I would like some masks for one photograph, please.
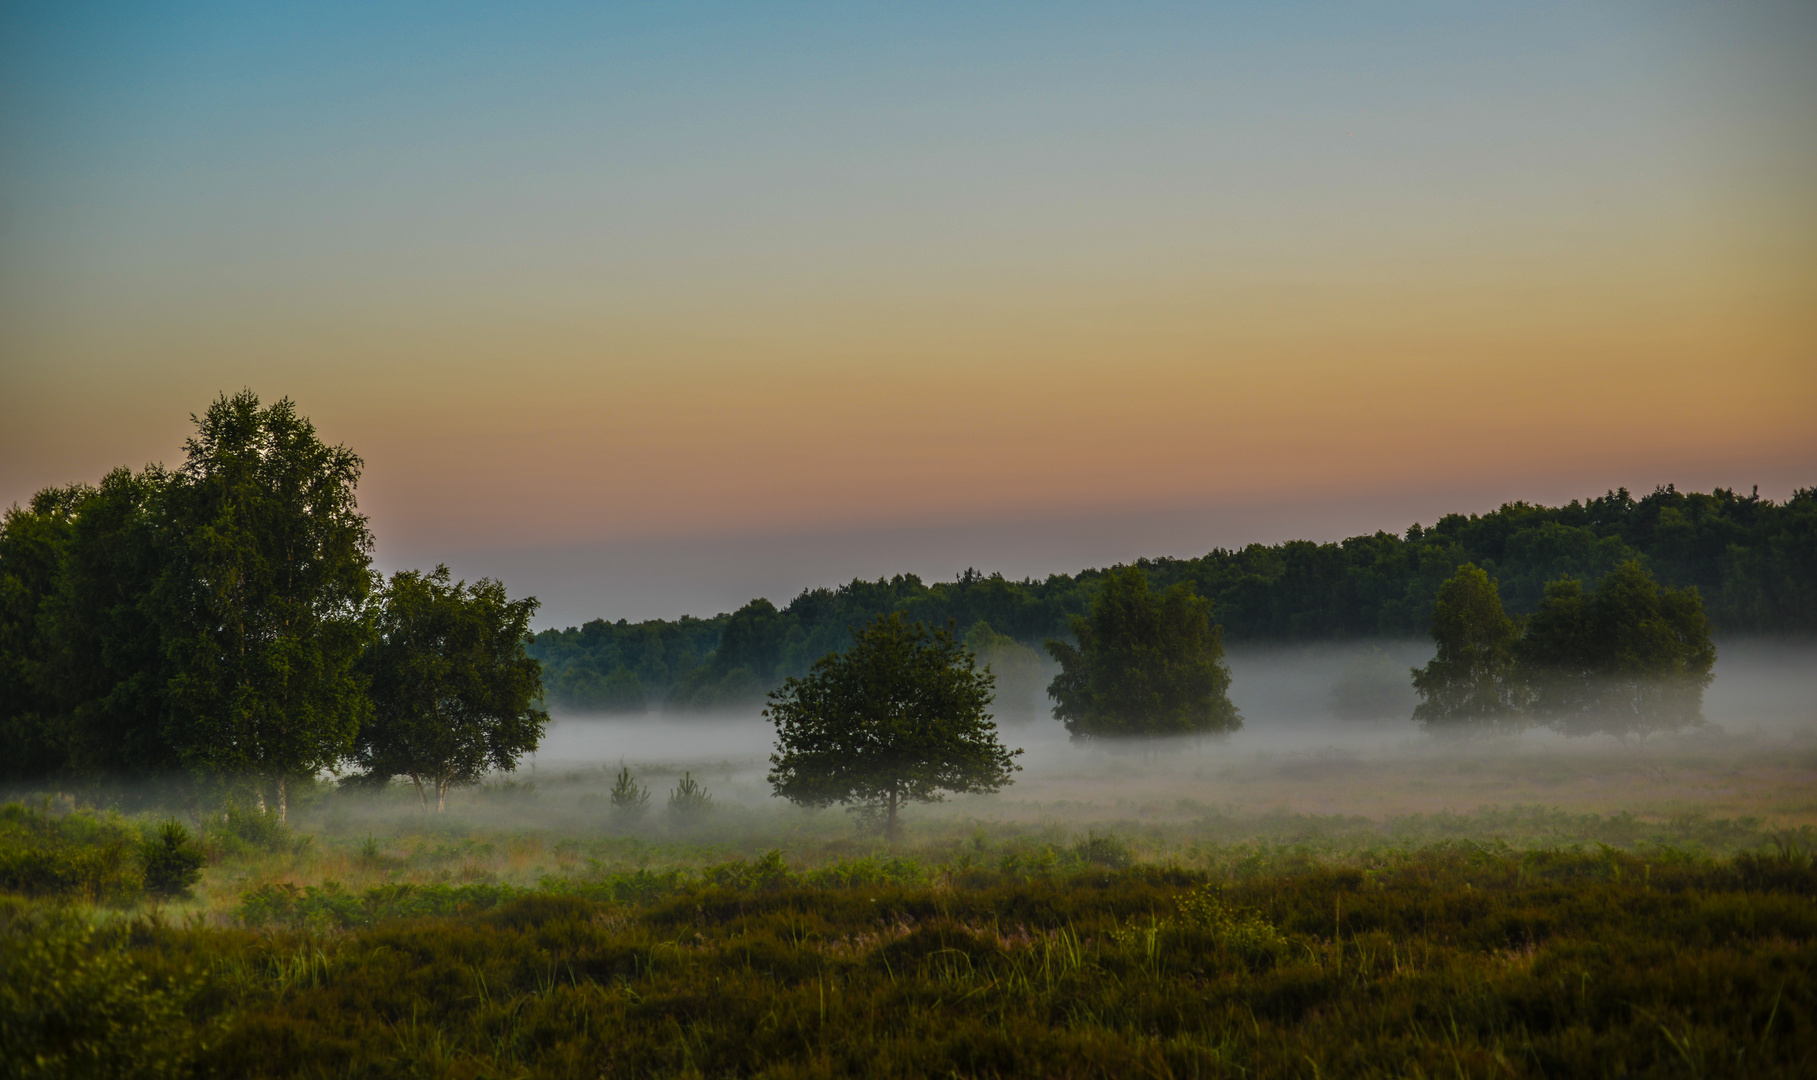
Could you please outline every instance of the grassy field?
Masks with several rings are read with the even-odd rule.
[[[1805,1075],[1817,1054],[1817,875],[1811,864],[1817,749],[1808,739],[1705,735],[1646,747],[1562,748],[1537,740],[1449,747],[1427,743],[1045,756],[1004,795],[916,809],[907,838],[893,850],[836,811],[810,813],[758,801],[756,765],[747,759],[646,762],[633,768],[653,790],[651,813],[637,824],[615,819],[604,796],[618,763],[544,762],[531,774],[461,793],[445,815],[423,814],[406,789],[364,795],[323,786],[299,799],[290,829],[248,812],[179,814],[208,863],[190,895],[158,900],[143,885],[141,846],[172,808],[124,798],[113,811],[51,792],[0,809],[0,1025],[7,1076],[1410,1076]],[[667,814],[663,795],[684,769],[714,792],[714,810],[686,822]]]

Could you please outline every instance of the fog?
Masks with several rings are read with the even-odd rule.
[[[1750,785],[1748,769],[1767,769],[1791,755],[1807,767],[1817,746],[1817,641],[1746,640],[1723,643],[1701,728],[1624,744],[1604,735],[1574,739],[1537,729],[1510,736],[1466,739],[1433,737],[1411,723],[1407,670],[1431,658],[1428,642],[1388,641],[1230,650],[1231,696],[1244,718],[1242,730],[1218,739],[1075,743],[1039,701],[1032,720],[1001,723],[1002,741],[1024,751],[1015,783],[996,796],[961,796],[944,807],[916,808],[914,814],[1087,821],[1146,807],[1149,814],[1216,806],[1238,811],[1285,811],[1369,816],[1467,810],[1489,805],[1566,805],[1600,811],[1740,813],[1759,800],[1786,799]],[[719,714],[604,717],[557,713],[540,750],[519,772],[543,784],[603,784],[622,764],[650,786],[656,808],[673,778],[688,770],[707,783],[722,809],[781,809],[764,782],[773,731],[755,708]],[[1772,775],[1790,799],[1808,778]]]

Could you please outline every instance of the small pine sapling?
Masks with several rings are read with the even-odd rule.
[[[642,819],[647,811],[649,803],[649,790],[636,783],[628,768],[622,765],[610,793],[611,803],[615,817],[626,824],[633,824]]]
[[[671,818],[680,824],[687,824],[702,818],[710,810],[712,797],[699,783],[692,780],[691,773],[686,773],[669,797],[668,806]]]
[[[206,856],[194,843],[187,829],[173,818],[163,822],[152,836],[143,842],[144,879],[147,890],[160,899],[168,899],[187,895],[194,884],[200,880]]]

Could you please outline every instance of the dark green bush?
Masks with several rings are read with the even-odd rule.
[[[231,854],[300,852],[311,842],[311,838],[297,835],[274,813],[249,809],[230,803],[223,812],[211,821],[206,831],[208,837],[225,852]]]
[[[143,878],[133,856],[138,837],[128,824],[116,817],[80,812],[57,815],[50,813],[48,803],[35,807],[12,802],[0,807],[0,891],[35,897],[77,898],[99,903],[128,903],[143,890]]]
[[[165,898],[187,895],[191,887],[200,880],[206,856],[193,842],[187,829],[174,819],[168,819],[158,826],[154,834],[142,843],[141,850],[145,888],[154,896]]]
[[[1072,853],[1083,863],[1117,869],[1125,869],[1135,862],[1135,853],[1128,843],[1115,835],[1099,835],[1093,831],[1073,844]]]
[[[149,974],[143,957],[130,954],[121,933],[99,931],[87,920],[65,909],[43,908],[0,916],[0,1076],[24,1078],[153,1078],[191,1075],[192,1061],[204,1047],[201,1032],[190,1023],[184,1011],[199,990],[200,980],[188,971]]]

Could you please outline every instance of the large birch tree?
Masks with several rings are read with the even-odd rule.
[[[250,391],[219,398],[200,419],[168,494],[167,563],[157,596],[172,675],[167,685],[172,732],[185,765],[217,775],[252,777],[260,808],[273,793],[279,818],[287,815],[288,784],[343,760],[370,706],[356,664],[368,635],[365,612],[372,538],[354,497],[363,462],[346,447],[325,445],[287,398],[264,408]]]

